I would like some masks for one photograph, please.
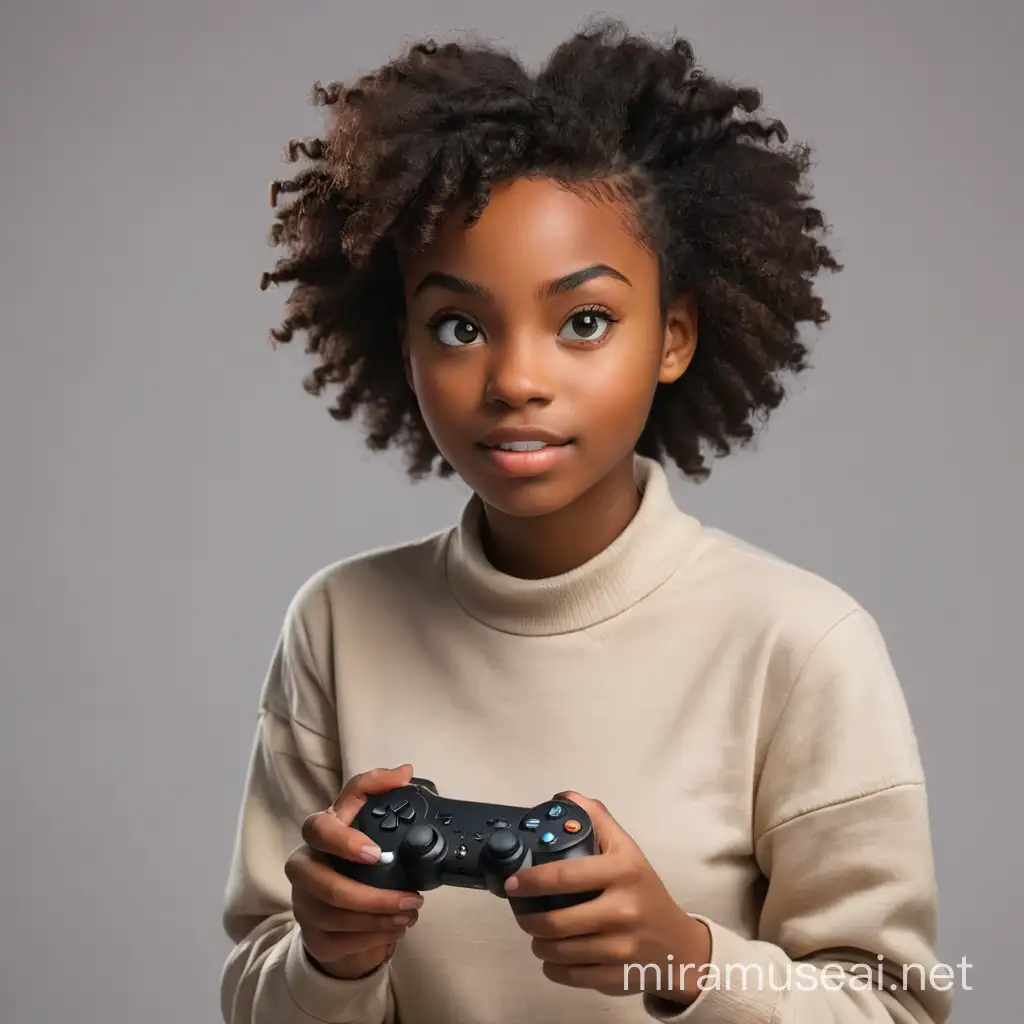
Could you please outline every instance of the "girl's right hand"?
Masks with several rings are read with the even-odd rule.
[[[308,956],[322,972],[340,979],[355,979],[370,973],[391,956],[398,941],[416,920],[423,901],[418,893],[373,888],[339,874],[324,858],[325,853],[363,863],[373,863],[380,852],[366,835],[350,826],[367,796],[408,784],[414,772],[409,764],[393,769],[376,769],[351,778],[330,809],[310,815],[302,826],[303,843],[289,857],[284,870],[292,886],[292,908]]]

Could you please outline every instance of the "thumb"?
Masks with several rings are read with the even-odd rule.
[[[603,802],[594,798],[586,797],[576,791],[568,790],[557,795],[562,798],[576,803],[588,813],[593,823],[601,852],[606,853],[628,846],[635,846],[634,841],[613,816]]]
[[[353,776],[345,786],[331,807],[331,812],[345,824],[350,824],[364,803],[366,796],[386,792],[399,787],[407,785],[413,776],[413,767],[409,764],[404,764],[395,768],[389,769],[378,768]]]

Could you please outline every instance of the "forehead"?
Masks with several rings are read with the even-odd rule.
[[[424,273],[438,269],[472,278],[493,288],[511,289],[518,283],[528,287],[598,262],[611,265],[631,279],[658,272],[655,257],[637,236],[632,210],[624,201],[597,191],[575,192],[547,179],[524,179],[496,185],[480,218],[467,230],[461,218],[461,208],[445,219],[432,247],[409,262],[407,269],[411,285]]]

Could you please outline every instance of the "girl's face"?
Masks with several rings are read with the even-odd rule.
[[[662,321],[658,261],[634,236],[627,208],[614,201],[578,196],[550,181],[526,179],[496,187],[482,216],[468,231],[455,216],[444,225],[433,247],[405,266],[404,350],[408,377],[429,430],[441,454],[488,506],[512,516],[539,516],[561,511],[628,464],[647,419],[657,383],[675,381],[687,367],[696,341],[696,314],[684,301]]]

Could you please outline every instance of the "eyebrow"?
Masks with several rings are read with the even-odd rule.
[[[590,281],[602,277],[610,277],[621,281],[631,287],[631,283],[626,276],[607,264],[594,264],[544,284],[538,290],[538,297],[549,298],[570,292]],[[426,275],[417,286],[413,294],[414,298],[427,289],[434,287],[458,293],[477,296],[484,299],[493,299],[493,294],[484,285],[440,271],[432,271]]]

